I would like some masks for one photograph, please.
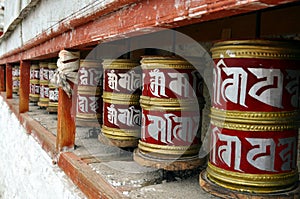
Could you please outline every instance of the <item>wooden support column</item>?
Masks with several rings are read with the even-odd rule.
[[[6,87],[5,89],[5,66],[1,66],[0,69],[0,92],[1,92],[5,91]]]
[[[22,113],[29,111],[29,96],[30,78],[30,61],[25,61],[21,60],[20,63],[20,77],[19,96],[19,112]]]
[[[12,86],[13,88],[12,83],[12,64],[7,63],[6,66],[6,97],[7,99],[11,99],[12,97],[13,90]]]
[[[76,104],[73,99],[75,98],[71,97],[69,98],[67,94],[64,92],[62,88],[59,88],[59,92],[58,111],[58,123],[57,130],[56,147],[58,151],[60,151],[64,148],[74,148],[75,142],[75,132],[76,128],[75,123],[75,117],[74,112],[72,109]]]

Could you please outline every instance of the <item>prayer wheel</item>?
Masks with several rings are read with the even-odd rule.
[[[58,87],[55,86],[50,83],[49,84],[49,101],[48,105],[47,110],[49,113],[57,113],[58,105],[59,92]],[[48,67],[49,73],[48,71],[49,77],[49,83],[52,78],[54,74],[56,69],[57,69],[57,64],[55,63],[50,62],[48,63]]]
[[[19,78],[20,74],[20,67],[19,65],[15,65],[12,69],[12,81],[13,93],[14,93],[18,94],[19,92],[19,84],[20,76]]]
[[[103,63],[104,74],[103,83],[103,117],[102,134],[99,135],[99,140],[102,142],[114,145],[120,147],[136,147],[140,136],[141,109],[139,103],[139,99],[141,91],[140,89],[141,85],[141,71],[138,62],[132,60],[122,59],[118,59],[114,60],[104,60]]]
[[[48,107],[49,99],[49,73],[48,62],[41,62],[39,63],[40,71],[40,96],[38,104],[38,106],[45,108]]]
[[[215,44],[211,50],[213,59],[215,63],[213,70],[213,92],[211,114],[211,146],[210,157],[206,171],[200,175],[201,186],[205,189],[212,186],[207,186],[210,181],[219,187],[234,191],[238,194],[247,192],[253,194],[260,194],[262,199],[264,194],[273,194],[293,190],[297,185],[298,180],[297,157],[297,152],[299,117],[300,44],[295,42],[260,40],[241,40],[239,41],[224,41]],[[280,198],[279,194],[273,196]]]
[[[143,88],[140,102],[142,109],[141,139],[134,154],[134,160],[142,165],[165,169],[166,170],[178,170],[193,169],[203,164],[205,160],[197,157],[201,146],[201,114],[204,103],[204,99],[202,95],[203,80],[197,70],[188,62],[178,57],[158,56],[145,56],[141,61],[141,65],[143,73]]]
[[[101,123],[102,105],[102,100],[101,96],[102,92],[102,72],[101,63],[96,60],[80,60],[80,67],[78,73],[78,79],[77,102],[76,124],[79,126],[86,126],[99,127]]]
[[[40,91],[39,79],[40,77],[39,75],[40,71],[39,66],[36,64],[32,64],[30,67],[30,92],[29,97],[31,102],[37,103],[39,101]]]

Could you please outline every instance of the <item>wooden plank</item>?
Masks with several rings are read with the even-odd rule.
[[[62,90],[64,89],[59,88],[59,92],[58,111],[58,121],[57,132],[56,147],[58,151],[60,151],[65,148],[74,148],[75,142],[75,132],[76,128],[75,123],[75,116],[73,113],[72,105],[74,107],[72,97],[69,98],[67,94]]]
[[[82,191],[87,197],[91,199],[108,198],[126,198],[121,194],[104,179],[93,171],[91,167],[74,154],[69,152],[64,152],[59,156],[58,165],[71,179]]]
[[[12,85],[12,64],[7,63],[6,66],[6,97],[7,99],[11,99],[12,97],[13,90]]]
[[[30,77],[30,61],[25,61],[21,60],[20,63],[20,77],[19,96],[19,112],[22,113],[29,111],[29,95]]]
[[[131,36],[144,34],[149,32],[145,32],[150,27],[160,27],[173,28],[202,22],[236,15],[291,2],[296,2],[296,0],[259,0],[247,1],[229,0],[216,2],[211,0],[195,1],[184,0],[177,3],[171,0],[167,1],[155,0],[150,1],[138,1],[125,9],[121,9],[112,13],[102,13],[101,17],[87,23],[75,27],[71,27],[63,33],[59,29],[49,38],[46,33],[40,40],[32,41],[29,46],[26,44],[18,49],[8,53],[0,57],[0,64],[16,61],[17,55],[15,54],[20,54],[21,59],[30,59],[44,56],[44,55],[56,53],[63,49],[69,48],[70,49],[81,46],[94,45],[100,42],[120,39]]]
[[[0,91],[2,92],[6,90],[5,85],[5,66],[0,66]]]

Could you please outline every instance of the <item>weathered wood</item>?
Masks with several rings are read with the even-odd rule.
[[[12,97],[13,90],[12,86],[13,88],[12,83],[12,65],[8,63],[6,65],[6,97],[7,99],[11,99]]]
[[[135,161],[141,165],[146,166],[167,170],[173,171],[184,170],[194,169],[202,165],[206,162],[206,158],[192,157],[191,157],[184,159],[177,159],[179,160],[171,159],[166,159],[162,158],[160,159],[151,157],[146,154],[142,152],[138,148],[134,151],[134,155],[133,157]]]
[[[125,140],[116,139],[110,138],[105,137],[101,132],[98,136],[98,140],[102,143],[106,145],[114,146],[124,148],[128,148],[126,147],[133,148],[131,147],[136,146],[138,145],[138,141],[137,139]]]
[[[6,87],[5,89],[5,68],[4,67],[6,66],[0,66],[0,92],[1,92],[5,91]]]
[[[29,111],[29,98],[30,80],[30,61],[25,61],[21,60],[20,63],[20,77],[19,96],[19,109],[20,113],[23,113]]]
[[[259,194],[243,192],[234,191],[229,189],[224,188],[214,183],[207,178],[207,174],[205,170],[200,173],[199,178],[199,183],[202,188],[207,192],[208,192],[213,195],[217,196],[224,199],[276,199],[293,199],[300,198],[300,181],[298,184],[296,188],[290,191],[282,192],[283,193],[265,194]]]
[[[126,198],[114,188],[105,180],[99,175],[95,175],[95,171],[88,165],[78,157],[72,153],[66,152],[61,154],[59,158],[58,165],[72,180],[82,191],[87,197],[91,199],[108,198]]]
[[[69,148],[74,148],[75,142],[75,132],[76,128],[75,123],[75,116],[73,112],[72,106],[74,106],[74,103],[71,96],[70,99],[67,94],[64,92],[62,88],[59,88],[59,92],[58,111],[58,119],[57,134],[56,147],[58,151],[62,151],[61,150],[66,147]]]

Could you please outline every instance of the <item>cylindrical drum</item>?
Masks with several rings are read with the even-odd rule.
[[[120,147],[133,147],[137,146],[137,143],[140,136],[140,127],[141,109],[139,103],[139,98],[141,91],[141,70],[138,62],[132,60],[122,59],[117,59],[115,60],[104,60],[103,63],[104,74],[103,83],[103,117],[102,134],[99,135],[99,140],[103,142],[102,135],[109,140],[111,144]]]
[[[19,90],[19,81],[20,77],[19,79],[20,73],[20,67],[19,65],[15,65],[12,69],[12,81],[13,93],[14,93],[18,94]]]
[[[39,79],[40,75],[39,77],[40,70],[38,65],[36,64],[32,64],[30,67],[30,93],[29,95],[30,101],[35,103],[39,101],[40,92]]]
[[[204,162],[204,159],[199,159],[198,155],[201,145],[201,114],[204,103],[202,92],[203,81],[197,70],[188,62],[178,57],[152,56],[144,57],[141,61],[141,65],[143,72],[143,88],[140,102],[142,109],[142,123],[141,140],[139,141],[138,148],[135,152],[134,156],[134,160],[143,165],[170,170],[177,170],[192,169],[197,167]]]
[[[211,147],[210,158],[206,172],[209,180],[223,187],[234,190],[261,194],[279,192],[293,189],[297,184],[298,179],[297,160],[297,151],[299,116],[300,47],[298,43],[293,43],[281,41],[253,40],[244,40],[242,41],[224,41],[215,44],[211,51],[215,64],[213,71],[213,92],[211,114]]]
[[[80,67],[78,73],[78,79],[77,102],[76,124],[79,126],[88,126],[99,127],[101,123],[102,105],[102,100],[101,96],[102,92],[102,72],[101,63],[96,60],[80,60]]]
[[[40,71],[40,96],[38,104],[38,106],[46,108],[47,106],[48,108],[49,98],[49,73],[48,62],[41,62],[39,63]]]
[[[57,69],[57,64],[52,62],[49,62],[48,64],[49,86],[49,101],[48,105],[47,110],[49,113],[57,113],[58,105],[58,100],[59,96],[58,87],[55,86],[50,83],[50,81],[52,78],[54,74],[56,69]]]

